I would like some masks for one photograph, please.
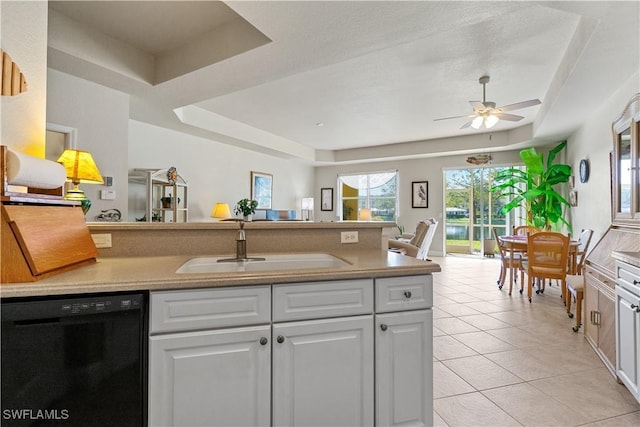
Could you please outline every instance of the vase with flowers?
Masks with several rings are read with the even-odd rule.
[[[247,221],[251,221],[251,215],[255,213],[258,203],[256,200],[252,200],[247,198],[245,198],[238,201],[234,209],[234,214],[238,215],[242,214],[243,218]]]

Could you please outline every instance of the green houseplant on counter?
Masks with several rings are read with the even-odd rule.
[[[567,183],[571,175],[571,166],[564,164],[554,164],[555,157],[566,145],[566,140],[549,151],[545,166],[543,154],[537,153],[534,147],[525,149],[520,151],[520,156],[525,165],[526,169],[522,170],[514,168],[505,169],[497,173],[494,179],[494,184],[490,191],[497,192],[502,196],[513,196],[512,200],[503,207],[500,212],[504,215],[517,207],[523,207],[527,215],[526,223],[549,231],[552,225],[564,224],[570,232],[572,227],[563,216],[563,208],[571,205],[555,188],[558,184]]]
[[[245,198],[238,201],[234,209],[234,213],[237,215],[241,214],[246,220],[250,220],[250,216],[255,213],[258,203],[256,200],[252,200],[247,198]]]

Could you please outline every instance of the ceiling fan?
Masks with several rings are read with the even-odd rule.
[[[435,119],[437,121],[453,119],[465,117],[472,119],[463,125],[460,129],[471,127],[475,129],[480,129],[483,127],[488,129],[494,126],[499,120],[514,121],[512,122],[523,120],[523,116],[508,114],[506,112],[529,107],[541,104],[540,99],[533,99],[512,104],[500,107],[496,107],[495,102],[486,101],[486,84],[490,81],[490,76],[483,76],[478,80],[483,87],[483,98],[482,102],[478,101],[469,101],[475,113],[468,115],[457,116]]]

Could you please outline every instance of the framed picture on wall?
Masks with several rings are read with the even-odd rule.
[[[272,209],[272,196],[273,176],[269,174],[251,171],[251,196],[252,200],[256,200],[258,203],[257,209]]]
[[[416,182],[412,182],[412,208],[428,208],[428,181],[418,181]]]
[[[578,204],[578,195],[577,191],[573,190],[569,192],[569,202],[572,207],[576,207]]]
[[[321,204],[321,211],[333,211],[333,188],[321,188],[321,198],[320,196]]]

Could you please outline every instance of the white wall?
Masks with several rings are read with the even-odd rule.
[[[129,168],[146,168],[163,169],[174,165],[178,171],[189,183],[189,221],[211,221],[210,215],[215,202],[228,202],[232,210],[236,202],[243,198],[250,197],[250,172],[254,171],[273,174],[272,209],[296,210],[300,218],[301,199],[312,193],[314,174],[313,168],[296,161],[283,159],[234,147],[206,139],[189,135],[141,122],[131,120],[129,127],[129,146],[128,150]],[[144,206],[132,201],[131,206],[138,206],[137,210],[131,209],[128,220],[133,222],[135,217],[142,217]]]
[[[86,214],[87,221],[92,221],[103,210],[116,208],[121,211],[123,218],[127,218],[128,164],[127,154],[129,113],[129,95],[52,69],[48,69],[47,112],[47,122],[77,129],[76,148],[91,153],[102,175],[113,177],[113,187],[107,187],[102,185],[82,184],[80,186],[92,203],[91,209]],[[103,189],[116,190],[116,200],[100,200],[99,193]]]
[[[21,1],[0,1],[0,39],[2,49],[8,53],[24,75],[27,82],[27,91],[17,96],[1,96],[1,114],[0,127],[1,143],[21,152],[44,158],[45,149],[46,99],[47,82],[46,73],[47,39],[47,16],[48,6],[46,1],[31,2]]]
[[[631,79],[621,85],[620,89],[608,99],[602,101],[602,107],[586,118],[581,127],[569,138],[568,143],[567,163],[571,165],[574,171],[575,179],[575,189],[578,193],[578,206],[572,209],[572,224],[575,236],[582,229],[594,229],[591,249],[611,224],[611,200],[610,177],[611,172],[609,154],[613,149],[613,138],[611,128],[612,122],[621,114],[631,97],[636,93],[640,92],[640,77],[637,72]],[[588,159],[590,163],[590,177],[586,183],[580,183],[578,169],[580,160],[584,158]]]
[[[316,167],[316,188],[314,196],[318,201],[320,188],[325,187],[334,188],[334,212],[324,212],[319,210],[319,203],[316,203],[315,217],[316,221],[333,221],[338,220],[337,179],[338,174],[398,170],[399,184],[399,209],[397,223],[405,227],[406,232],[414,231],[417,222],[426,218],[434,217],[440,222],[430,249],[430,255],[442,255],[444,251],[444,226],[443,222],[444,212],[444,196],[443,169],[466,168],[472,166],[466,162],[467,155],[453,156],[397,161],[321,167]],[[428,181],[428,208],[411,208],[411,182],[416,181],[424,181]],[[492,153],[492,166],[503,166],[521,163],[518,151]]]

